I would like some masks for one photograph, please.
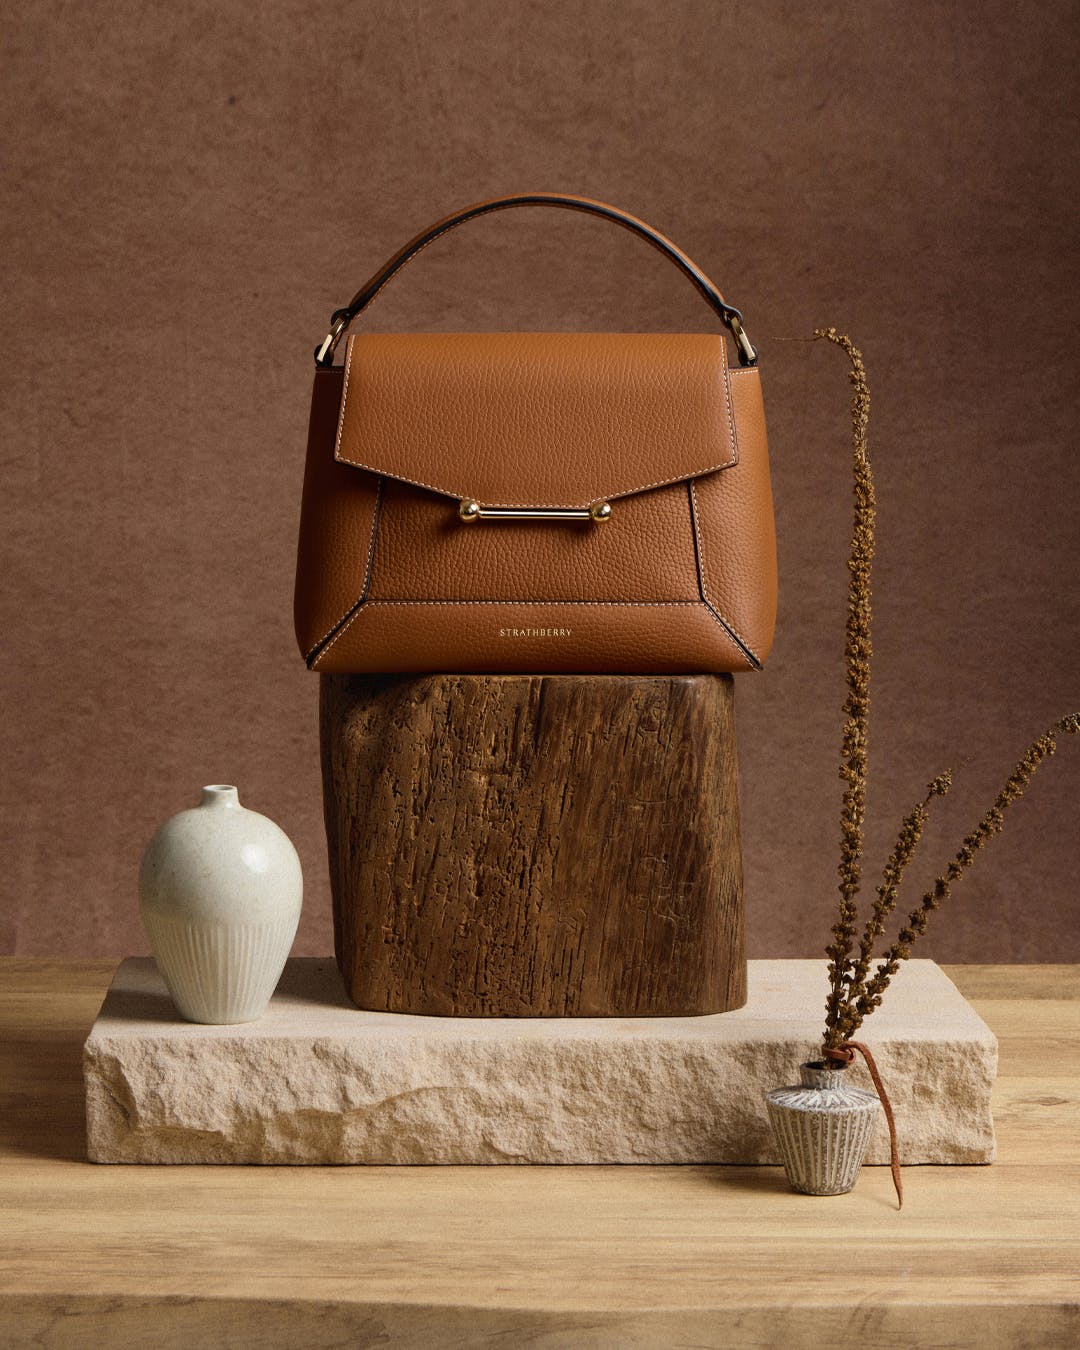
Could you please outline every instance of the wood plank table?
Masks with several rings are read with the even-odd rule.
[[[720,1167],[259,1168],[101,1167],[86,1162],[80,1051],[116,964],[3,958],[0,969],[0,1345],[52,1347],[505,1346],[858,1346],[1080,1346],[1080,967],[950,967],[947,971],[1001,1039],[1001,1074],[994,1097],[1000,1161],[989,1167],[908,1168],[905,1209],[897,1213],[887,1168],[867,1168],[847,1197],[811,1198],[790,1193],[780,1169]]]

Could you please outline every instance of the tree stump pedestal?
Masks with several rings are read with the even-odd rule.
[[[740,1007],[747,997],[732,676],[465,675],[373,676],[322,675],[321,680],[321,749],[337,958],[350,998],[361,1008],[418,1014],[519,1017],[707,1014]]]

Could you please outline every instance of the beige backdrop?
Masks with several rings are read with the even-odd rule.
[[[299,951],[326,952],[331,944],[316,737],[316,684],[292,647],[291,586],[312,350],[333,308],[408,235],[451,208],[511,189],[568,190],[606,199],[656,223],[718,279],[762,347],[781,547],[781,621],[767,673],[738,679],[751,954],[812,955],[823,947],[834,901],[848,484],[846,367],[834,349],[777,342],[832,321],[864,346],[872,380],[880,520],[871,810],[876,855],[929,776],[947,763],[964,769],[914,880],[933,876],[1034,733],[1079,702],[1077,359],[1077,7],[1065,4],[589,0],[227,4],[17,0],[6,7],[0,92],[4,141],[3,270],[3,902],[0,949],[19,953],[118,954],[145,950],[133,890],[138,857],[153,828],[209,781],[232,781],[297,840],[308,880]],[[371,327],[701,329],[712,323],[695,293],[638,241],[592,219],[520,212],[476,223],[432,249],[372,307]],[[1066,744],[938,921],[925,952],[954,961],[1080,960],[1080,744]]]

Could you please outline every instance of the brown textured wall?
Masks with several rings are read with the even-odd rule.
[[[768,672],[738,681],[751,954],[810,955],[823,946],[833,902],[848,490],[845,367],[834,350],[772,341],[833,321],[865,348],[875,399],[873,435],[881,505],[871,812],[878,844],[933,771],[962,760],[963,774],[917,876],[923,879],[979,811],[1032,734],[1079,701],[1077,362],[1077,6],[1068,4],[594,0],[227,4],[13,0],[3,23],[3,401],[3,901],[0,950],[110,955],[145,950],[132,889],[138,857],[151,829],[207,781],[231,780],[298,841],[309,888],[299,950],[322,953],[331,945],[317,759],[316,688],[293,649],[289,603],[312,347],[330,312],[379,261],[428,220],[470,200],[522,187],[577,191],[622,205],[665,230],[720,281],[762,347],[781,544],[782,620]],[[371,311],[378,327],[699,329],[710,321],[694,292],[632,238],[590,219],[519,212],[477,223],[431,250]],[[1080,960],[1080,745],[1066,744],[926,942],[926,953],[951,960]]]

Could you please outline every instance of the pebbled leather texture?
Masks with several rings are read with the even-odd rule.
[[[723,338],[719,335],[473,333],[367,335],[349,339],[335,459],[460,499],[472,497],[486,505],[584,507],[599,499],[616,499],[734,464],[737,454]]]
[[[771,646],[776,607],[775,542],[764,415],[758,368],[729,369],[719,335],[506,333],[502,334],[365,334],[349,340],[345,367],[320,368],[315,375],[301,520],[295,599],[296,639],[310,667],[323,672],[721,672],[760,668]],[[599,498],[612,501],[612,517],[604,524],[557,521],[462,522],[456,508],[464,496],[488,505],[583,507]]]

